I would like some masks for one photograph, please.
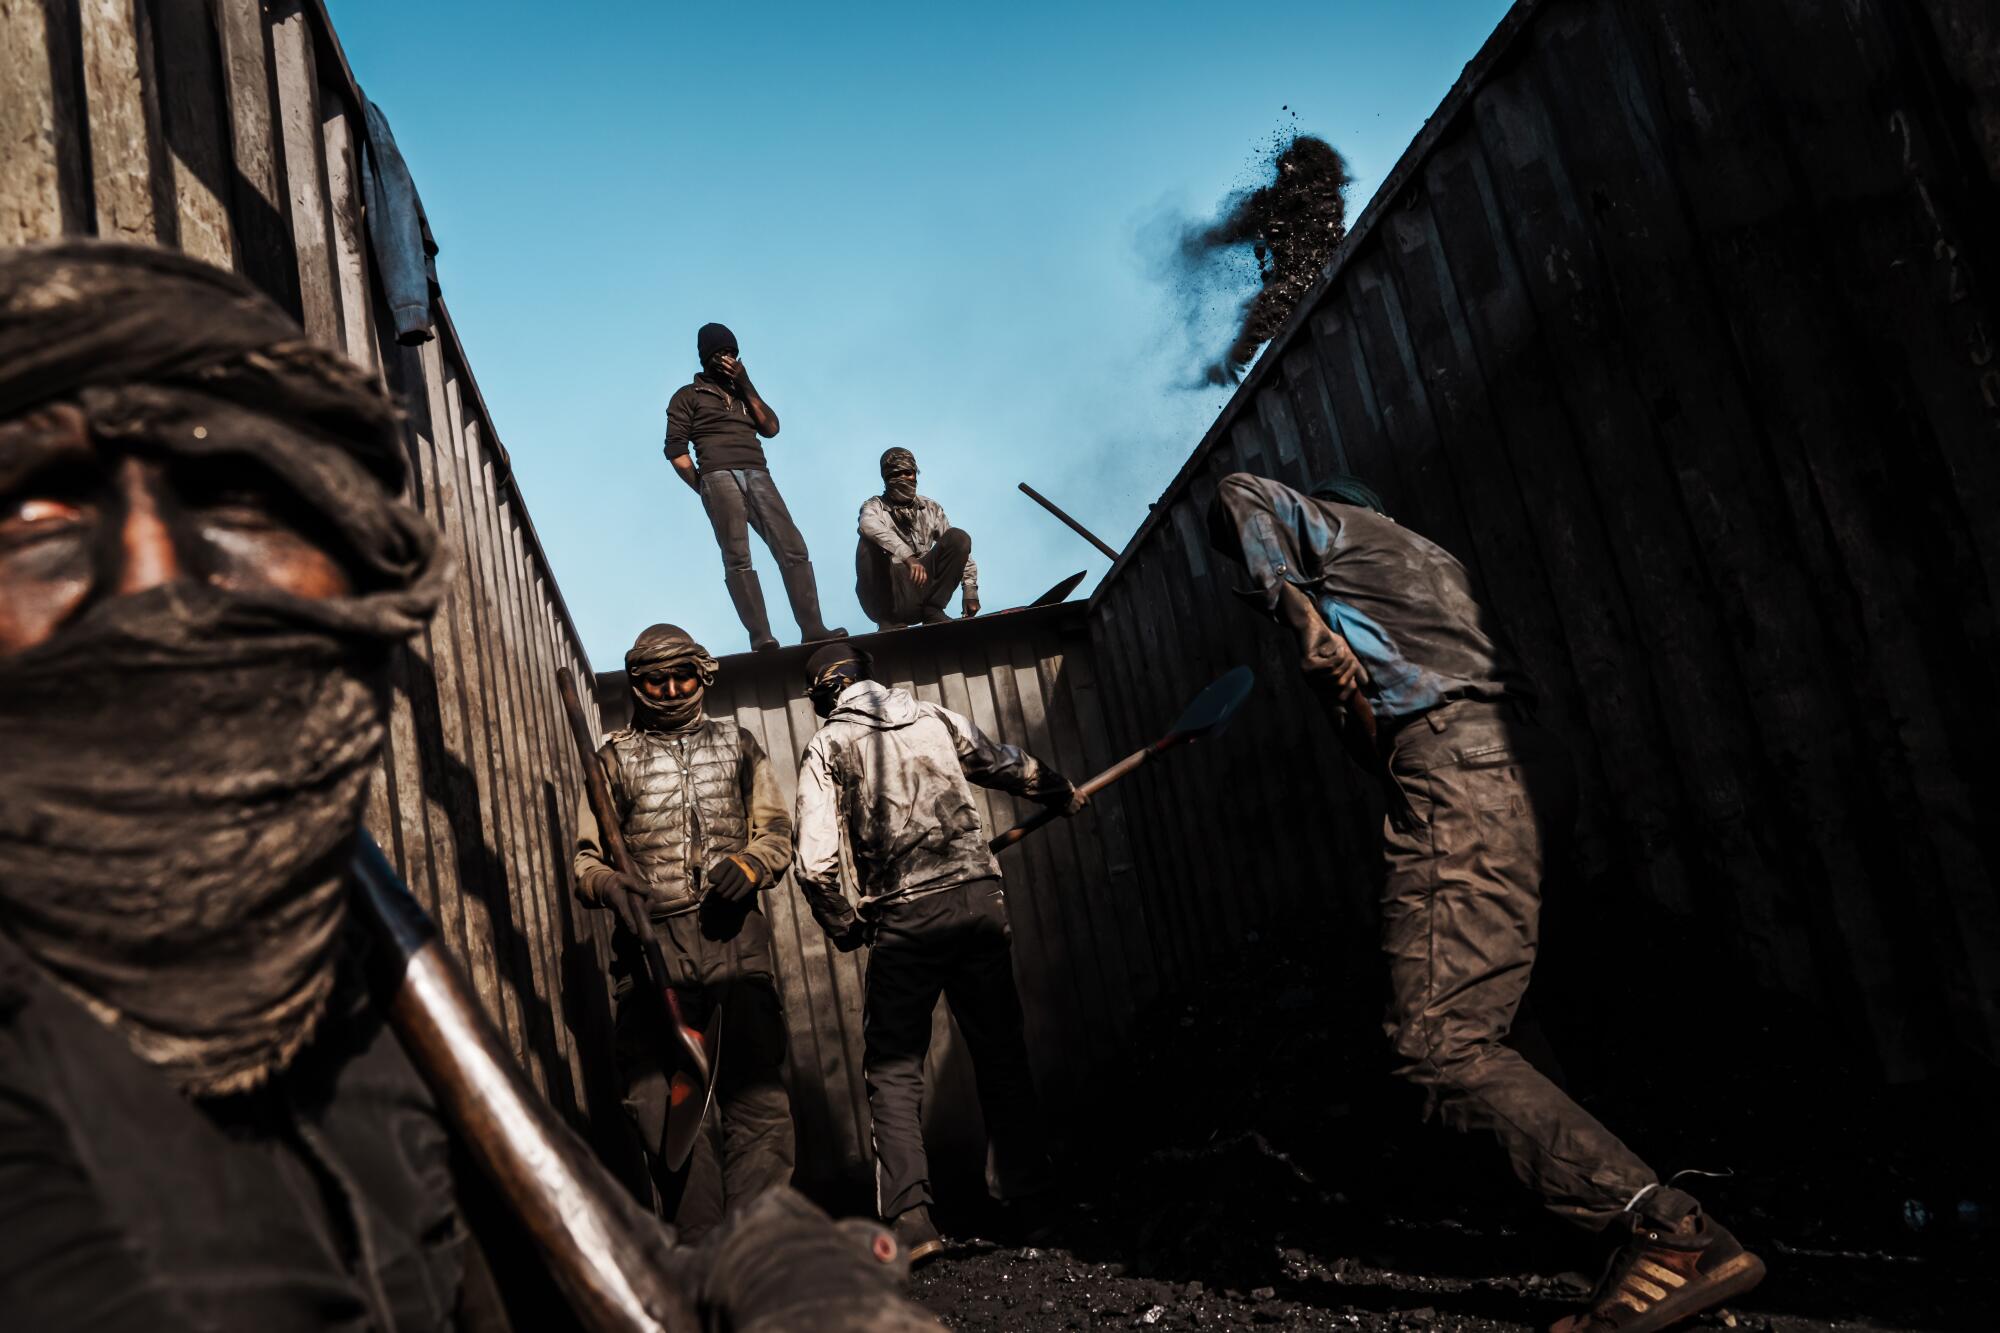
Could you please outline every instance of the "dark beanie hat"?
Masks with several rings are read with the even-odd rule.
[[[1378,493],[1359,479],[1348,474],[1335,474],[1318,482],[1310,493],[1313,498],[1364,507],[1386,515],[1385,507]]]
[[[815,651],[808,660],[806,673],[808,681],[816,680],[820,674],[829,667],[842,662],[853,661],[859,662],[865,672],[872,666],[872,659],[866,651],[850,641],[842,640],[826,644]]]
[[[719,353],[737,353],[738,345],[735,335],[725,325],[713,322],[703,325],[697,332],[698,357],[704,365],[712,355]]]

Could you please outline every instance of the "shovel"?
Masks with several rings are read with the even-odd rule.
[[[722,1011],[718,1005],[705,1034],[686,1023],[656,934],[642,916],[640,939],[649,978],[661,996],[681,1058],[670,1058],[669,1100],[661,1154],[669,1170],[678,1170],[687,1159],[712,1102],[722,1034]],[[604,844],[616,870],[637,878],[606,778],[591,737],[571,673],[556,669],[558,689],[582,760],[587,796]]]
[[[1171,729],[1156,741],[1130,755],[1078,786],[1077,791],[1090,796],[1161,754],[1180,745],[1219,735],[1252,692],[1256,677],[1250,668],[1240,665],[1210,684],[1188,705]],[[996,853],[1022,840],[1032,832],[1061,816],[1059,811],[1047,808],[989,841],[989,849]]]

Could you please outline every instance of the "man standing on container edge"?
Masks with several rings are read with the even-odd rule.
[[[822,621],[814,573],[804,541],[772,479],[759,437],[774,438],[780,430],[779,418],[759,394],[738,357],[737,339],[725,325],[709,322],[698,331],[697,342],[702,371],[673,395],[668,406],[664,452],[683,481],[700,495],[724,562],[725,582],[738,615],[756,651],[776,649],[760,584],[752,564],[747,529],[754,528],[776,559],[802,640],[807,643],[846,636],[844,628],[828,629]]]

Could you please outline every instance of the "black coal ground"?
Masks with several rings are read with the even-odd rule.
[[[1119,1092],[1102,1106],[1071,1108],[1064,1209],[1034,1247],[977,1238],[1006,1235],[1009,1223],[968,1181],[941,1195],[939,1214],[954,1247],[914,1275],[914,1294],[953,1329],[1436,1329],[1473,1331],[1538,1329],[1577,1307],[1604,1257],[1600,1243],[1538,1213],[1498,1163],[1498,1151],[1420,1121],[1416,1101],[1389,1078],[1374,1014],[1377,976],[1329,967],[1331,922],[1248,945],[1234,977],[1204,988],[1201,1007],[1171,1006],[1149,1016],[1134,1047],[1148,1054],[1107,1084]],[[1761,1288],[1704,1325],[1790,1332],[1803,1329],[1948,1330],[1994,1328],[1991,1308],[1976,1301],[1970,1278],[1995,1247],[1988,1195],[1960,1200],[1974,1175],[1920,1095],[1903,1104],[1863,1092],[1829,1105],[1825,1088],[1864,1085],[1828,1075],[1827,1056],[1787,1041],[1788,1060],[1772,1060],[1754,1039],[1736,1070],[1712,1064],[1703,1080],[1616,1077],[1605,1064],[1570,1082],[1594,1112],[1669,1171],[1692,1165],[1735,1174],[1692,1182],[1713,1212],[1767,1259],[1772,1273]]]

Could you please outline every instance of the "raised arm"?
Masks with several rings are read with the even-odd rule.
[[[983,786],[1003,790],[1046,804],[1067,803],[1075,789],[1067,778],[1023,749],[988,738],[971,720],[934,704],[923,704],[923,708],[934,713],[950,732],[962,769],[969,780]]]
[[[780,423],[775,411],[764,401],[740,360],[734,356],[723,354],[715,358],[715,370],[733,383],[735,390],[744,401],[752,423],[758,434],[767,438],[775,437],[779,433]]]

